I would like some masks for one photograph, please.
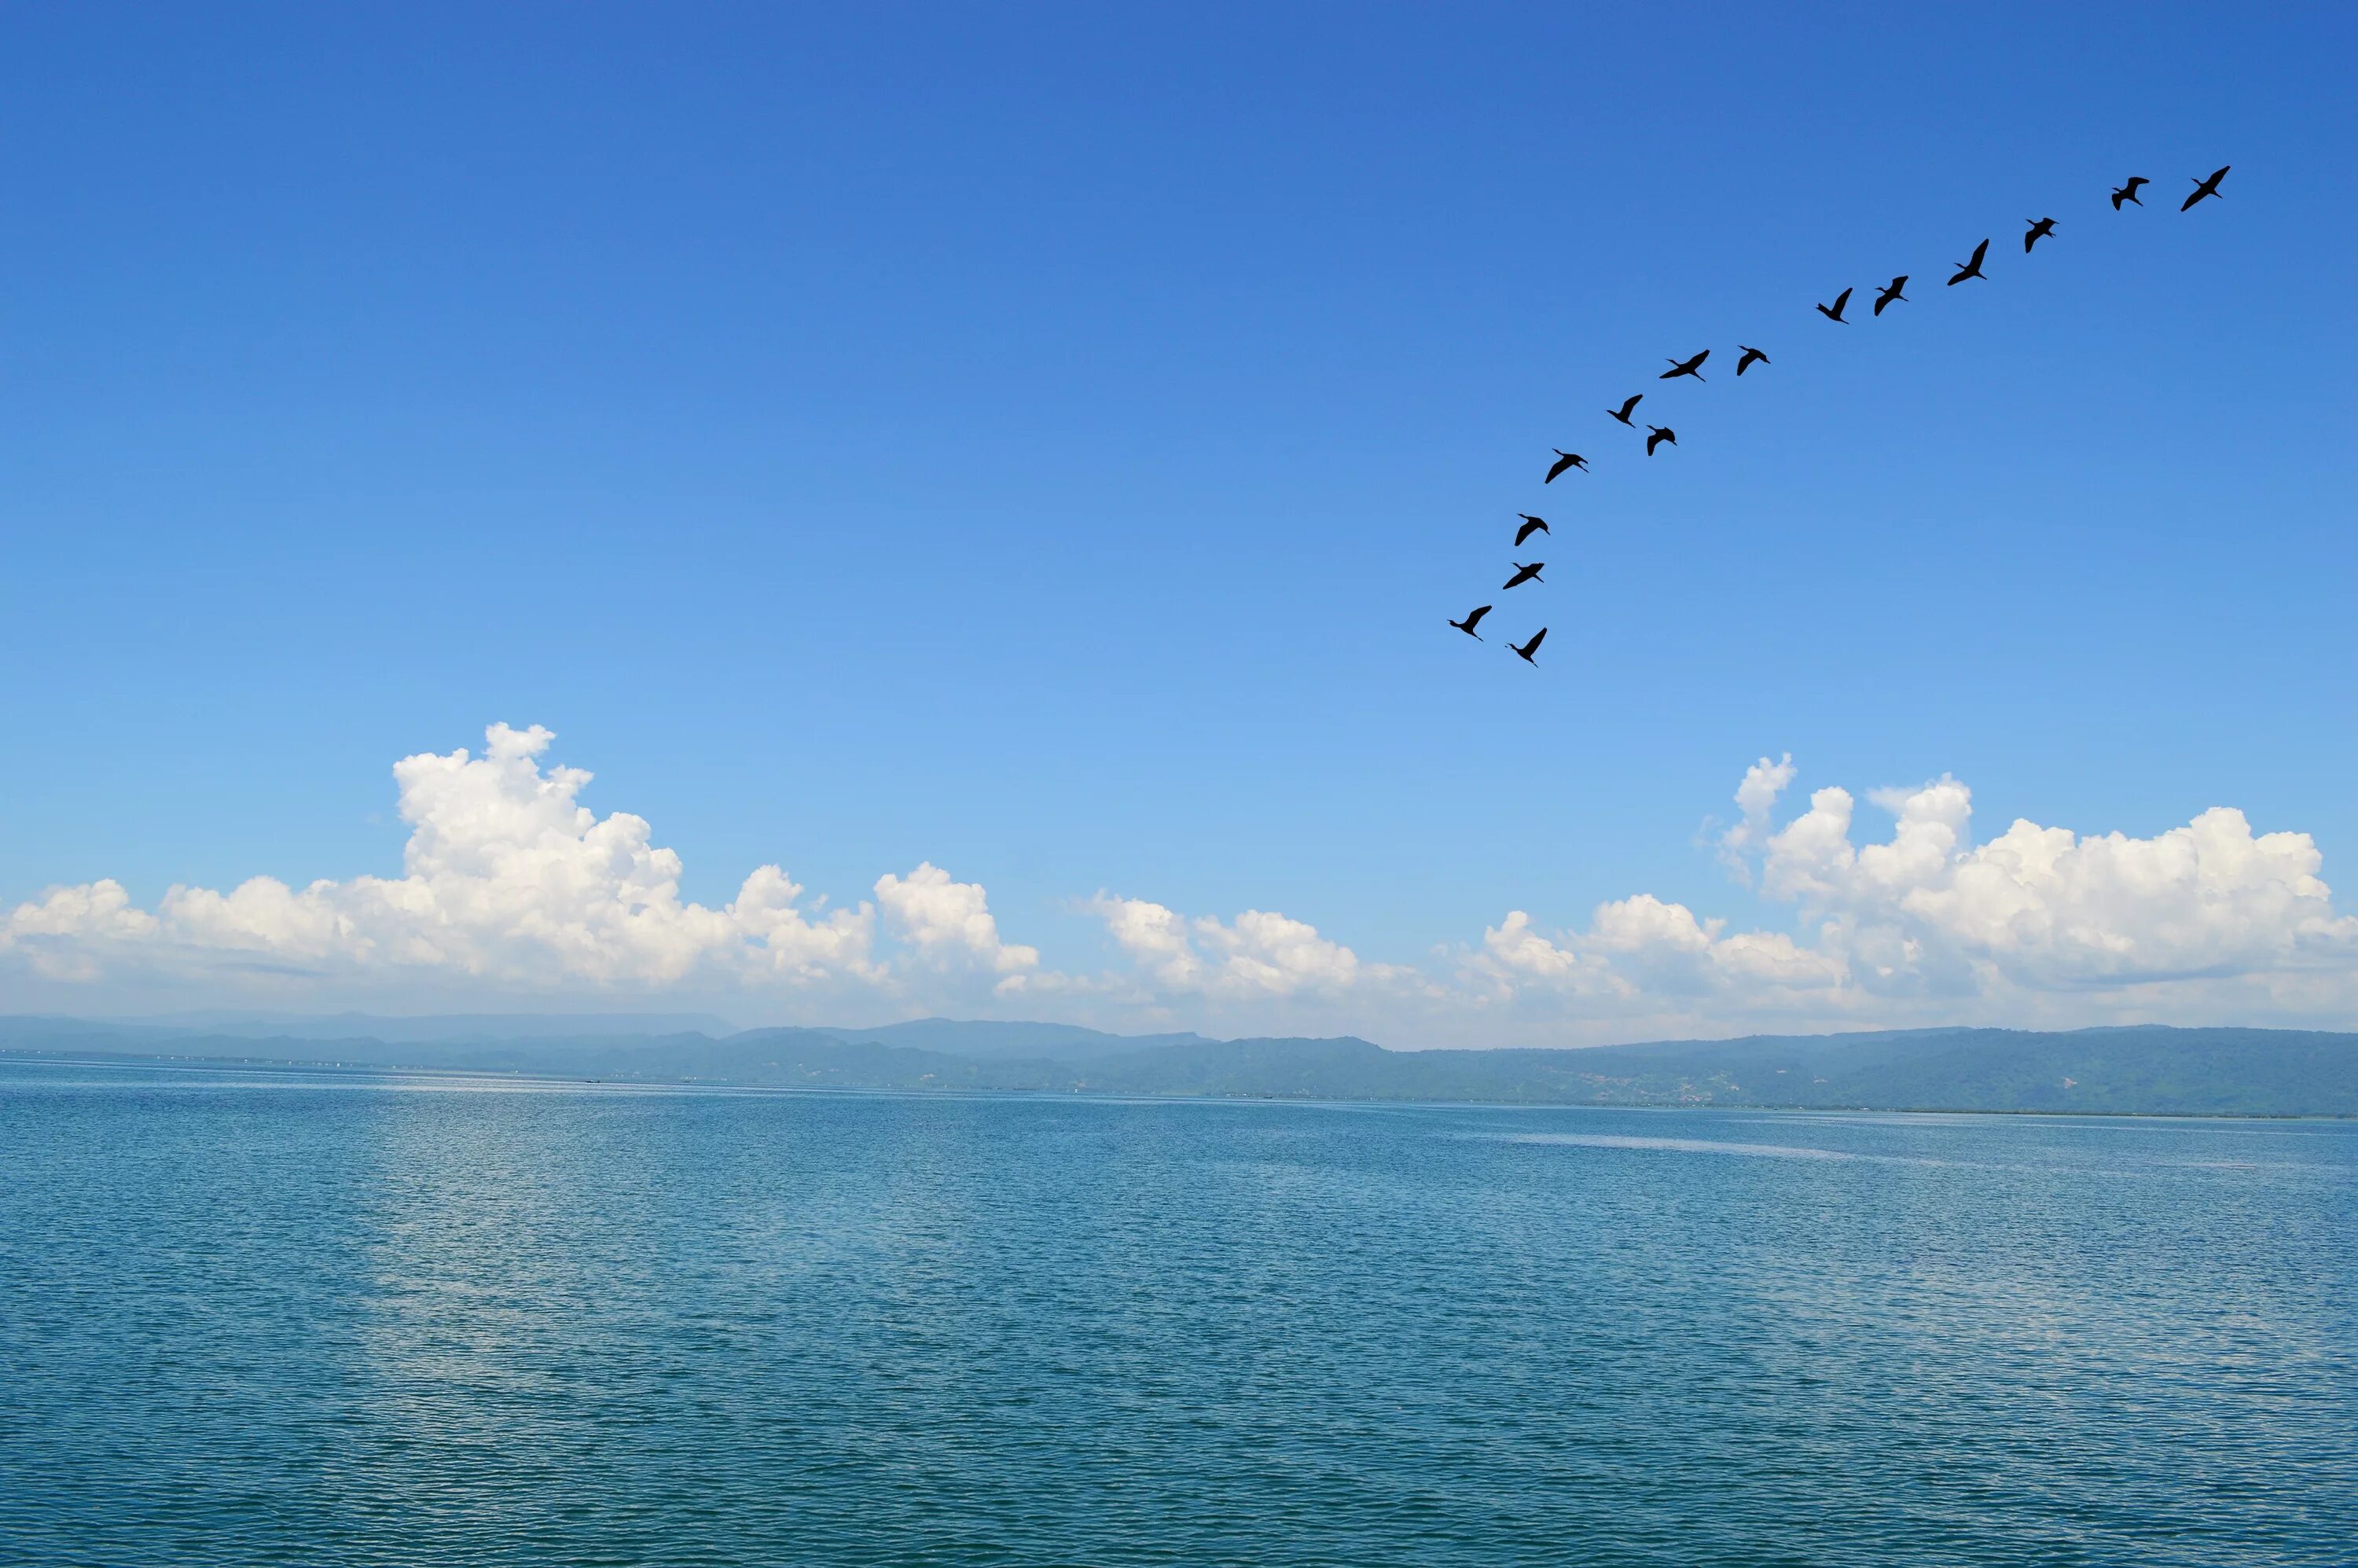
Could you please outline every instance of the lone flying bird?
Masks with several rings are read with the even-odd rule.
[[[1618,409],[1606,411],[1613,417],[1625,425],[1632,425],[1631,413],[1642,399],[1642,395],[1636,395],[1628,398]]]
[[[2189,211],[2198,202],[2206,198],[2220,198],[2222,194],[2218,188],[2231,166],[2223,166],[2205,179],[2195,179],[2197,189],[2181,203],[2181,211]]]
[[[1478,641],[1483,640],[1475,629],[1485,616],[1489,612],[1492,607],[1487,604],[1473,609],[1464,621],[1450,621],[1449,625],[1466,633]]]
[[[1895,302],[1907,302],[1902,290],[1910,275],[1898,275],[1893,278],[1888,286],[1878,293],[1873,307],[1873,315],[1879,317],[1887,304]]]
[[[1578,455],[1566,453],[1558,449],[1551,449],[1556,452],[1558,460],[1549,470],[1543,483],[1551,482],[1567,469],[1576,467],[1585,471],[1588,466],[1585,458]]]
[[[2056,222],[2050,217],[2029,222],[2029,228],[2024,237],[2024,249],[2027,255],[2039,239],[2052,236]]]
[[[1691,376],[1699,381],[1705,380],[1699,373],[1699,366],[1708,359],[1710,350],[1706,350],[1683,362],[1673,359],[1667,360],[1674,368],[1660,374],[1660,379],[1672,379],[1682,376]]]
[[[2112,205],[2116,211],[2120,211],[2125,201],[2142,206],[2142,202],[2137,194],[2138,188],[2151,182],[2144,177],[2131,177],[2122,187],[2115,189],[2111,194]]]
[[[1535,664],[1534,654],[1547,633],[1547,628],[1543,627],[1533,634],[1526,644],[1519,646],[1509,643],[1509,648],[1526,662]]]
[[[1520,563],[1511,563],[1516,568],[1515,575],[1502,586],[1509,590],[1528,580],[1545,580],[1539,576],[1544,566],[1545,562],[1536,562],[1527,565]]]
[[[1648,426],[1650,433],[1647,442],[1647,456],[1653,456],[1659,445],[1666,442],[1674,446],[1677,444],[1674,431],[1668,427]]]
[[[1764,352],[1749,346],[1740,345],[1741,353],[1736,373],[1740,377],[1753,362],[1768,363],[1771,362]]]
[[[1836,323],[1844,323],[1844,312],[1854,290],[1846,287],[1838,297],[1831,308],[1822,303],[1815,306],[1819,312]]]
[[[1952,287],[1969,278],[1986,278],[1980,270],[1990,242],[1985,239],[1975,247],[1970,263],[1957,264],[1959,269],[1947,282]]]
[[[1514,546],[1520,547],[1531,534],[1536,532],[1552,534],[1547,524],[1542,518],[1528,514],[1517,514],[1522,518],[1522,524],[1519,529],[1513,541]]]

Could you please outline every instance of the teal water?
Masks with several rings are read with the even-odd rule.
[[[2351,1563],[2358,1550],[2358,1125],[666,1092],[394,1076],[0,1063],[0,1561],[12,1564],[498,1563]]]

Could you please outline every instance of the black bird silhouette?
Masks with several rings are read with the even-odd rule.
[[[2136,193],[2139,188],[2150,181],[2144,177],[2131,177],[2123,186],[2114,189],[2111,194],[2112,205],[2117,212],[2125,202],[2142,206],[2142,201]]]
[[[1873,307],[1873,315],[1879,317],[1887,304],[1895,302],[1907,302],[1902,290],[1910,275],[1898,275],[1893,278],[1888,286],[1878,293]]]
[[[1528,514],[1517,514],[1522,518],[1522,524],[1519,529],[1513,541],[1514,546],[1520,547],[1531,534],[1536,532],[1552,534],[1547,524],[1542,518]]]
[[[1483,640],[1475,629],[1485,616],[1489,612],[1492,607],[1487,604],[1473,609],[1464,621],[1449,621],[1450,626],[1466,633],[1478,641]]]
[[[1740,377],[1750,364],[1755,362],[1767,363],[1772,362],[1765,353],[1755,348],[1739,344],[1741,353],[1736,373]]]
[[[1980,269],[1990,242],[1985,239],[1975,247],[1970,263],[1957,264],[1959,269],[1947,282],[1952,287],[1969,278],[1986,278]]]
[[[1632,425],[1631,413],[1642,399],[1642,395],[1636,395],[1628,398],[1618,410],[1607,410],[1610,416],[1625,425]]]
[[[1822,303],[1816,306],[1818,311],[1838,324],[1844,322],[1844,311],[1854,290],[1847,287],[1838,297],[1831,308]]]
[[[1585,458],[1575,454],[1565,453],[1561,449],[1551,449],[1556,451],[1558,460],[1549,470],[1543,482],[1547,484],[1567,469],[1576,467],[1585,471],[1588,466]]]
[[[1706,380],[1699,373],[1699,366],[1708,359],[1711,351],[1707,349],[1682,362],[1673,358],[1666,361],[1674,367],[1670,371],[1660,374],[1660,379],[1672,379],[1682,376],[1691,376],[1699,381]]]
[[[1544,566],[1545,562],[1536,562],[1530,564],[1511,563],[1516,568],[1514,576],[1503,585],[1504,589],[1509,589],[1528,580],[1545,580],[1539,576]]]
[[[2050,217],[2034,221],[2027,221],[2030,225],[2024,238],[2024,248],[2026,254],[2029,254],[2036,242],[2041,238],[2052,236],[2056,222]]]
[[[1648,426],[1650,433],[1647,442],[1647,456],[1653,456],[1659,445],[1666,442],[1674,446],[1677,444],[1674,431],[1668,427]]]
[[[1517,646],[1510,642],[1508,645],[1510,650],[1528,663],[1535,664],[1534,655],[1547,633],[1547,628],[1543,627],[1533,634],[1526,644]]]
[[[2181,203],[2181,211],[2189,211],[2198,202],[2206,198],[2220,198],[2222,194],[2218,187],[2232,166],[2223,166],[2205,179],[2197,178],[2194,182],[2198,188]]]

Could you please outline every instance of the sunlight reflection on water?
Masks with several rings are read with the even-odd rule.
[[[1179,1562],[1996,1564],[2344,1563],[2358,1529],[2357,1127],[2278,1126],[2265,1165],[2234,1123],[2149,1123],[2143,1137],[2074,1120],[753,1093],[455,1078],[0,1065],[0,1562],[25,1563]]]

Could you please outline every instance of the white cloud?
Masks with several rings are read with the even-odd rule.
[[[1112,897],[1101,892],[1085,906],[1103,921],[1110,936],[1161,993],[1193,993],[1230,1000],[1290,998],[1303,995],[1337,996],[1367,987],[1394,987],[1412,978],[1413,972],[1395,966],[1365,963],[1348,947],[1320,935],[1315,927],[1281,914],[1248,909],[1228,924],[1209,915],[1187,920],[1167,907],[1143,900]]]
[[[824,1012],[1080,1009],[1098,1024],[1216,1021],[1231,1028],[1356,1029],[1398,1044],[1531,1042],[1909,1022],[2069,1024],[2142,1019],[2350,1022],[2358,1019],[2358,918],[2336,914],[2315,843],[2300,832],[2256,833],[2240,811],[2218,806],[2149,839],[2017,823],[1976,845],[1971,790],[1953,777],[1863,796],[1892,817],[1887,836],[1862,835],[1851,791],[1822,787],[1779,826],[1777,810],[1799,775],[1790,755],[1755,762],[1735,792],[1740,817],[1714,848],[1779,918],[1750,929],[1644,892],[1596,904],[1575,929],[1549,929],[1522,906],[1426,968],[1373,961],[1301,918],[1250,908],[1227,921],[1102,892],[1078,907],[1099,920],[1121,957],[1115,973],[1079,978],[1045,968],[1038,947],[1006,939],[984,890],[928,860],[874,881],[872,903],[830,908],[773,864],[755,867],[726,905],[683,899],[680,859],[631,813],[597,816],[579,802],[590,774],[546,762],[549,731],[492,725],[481,752],[420,753],[394,765],[399,814],[411,829],[399,874],[290,885],[262,876],[224,891],[176,885],[145,911],[112,879],[54,889],[0,913],[0,971],[58,996],[139,982],[200,995],[473,994],[799,997]]]
[[[1844,967],[1833,957],[1802,947],[1783,933],[1749,932],[1723,936],[1724,920],[1698,918],[1687,906],[1641,894],[1597,905],[1585,930],[1550,936],[1536,929],[1526,911],[1511,911],[1461,966],[1461,981],[1493,1003],[1515,1002],[1536,995],[1557,1004],[1566,1022],[1604,1018],[1704,1020],[1738,1011],[1773,1014],[1836,1010]]]
[[[1770,811],[1778,798],[1798,773],[1788,752],[1775,763],[1763,756],[1747,771],[1734,795],[1740,813],[1739,820],[1720,838],[1722,860],[1736,872],[1740,880],[1749,881],[1749,868],[1745,855],[1766,836]]]
[[[1888,839],[1855,843],[1855,797],[1842,787],[1821,788],[1782,828],[1771,828],[1773,808],[1796,770],[1761,759],[1736,792],[1744,819],[1719,840],[1745,881],[1798,911],[1802,935],[1764,929],[1725,935],[1725,924],[1644,894],[1598,906],[1585,931],[1542,935],[1523,911],[1511,912],[1461,964],[1468,987],[1496,1001],[1552,1000],[1566,1020],[1617,1016],[1682,1020],[1703,1029],[1849,1022],[1985,1022],[2071,1024],[2140,1017],[2350,1018],[2358,1006],[2358,919],[2334,914],[2316,844],[2304,833],[2255,834],[2242,812],[2220,806],[2151,838],[2077,834],[2018,820],[1988,844],[1972,843],[1972,792],[1948,775],[1914,789],[1870,791],[1869,799],[1894,816]]]
[[[1036,947],[1002,943],[980,884],[955,882],[946,871],[924,861],[904,879],[887,872],[875,885],[877,899],[897,931],[921,958],[939,968],[971,968],[1003,976],[996,988],[1003,994],[1023,989],[1040,963]]]
[[[625,812],[599,818],[576,798],[592,775],[578,768],[540,766],[551,732],[492,724],[482,755],[420,753],[395,764],[399,815],[411,827],[401,877],[319,881],[300,889],[261,876],[226,892],[175,885],[152,914],[135,909],[114,881],[55,890],[0,918],[0,954],[15,952],[45,977],[96,979],[117,972],[257,973],[329,980],[390,971],[454,976],[528,989],[559,985],[649,989],[691,981],[884,984],[889,973],[874,957],[875,911],[800,906],[802,890],[773,864],[755,869],[730,904],[716,909],[680,899],[678,855],[652,843],[649,823]]]

